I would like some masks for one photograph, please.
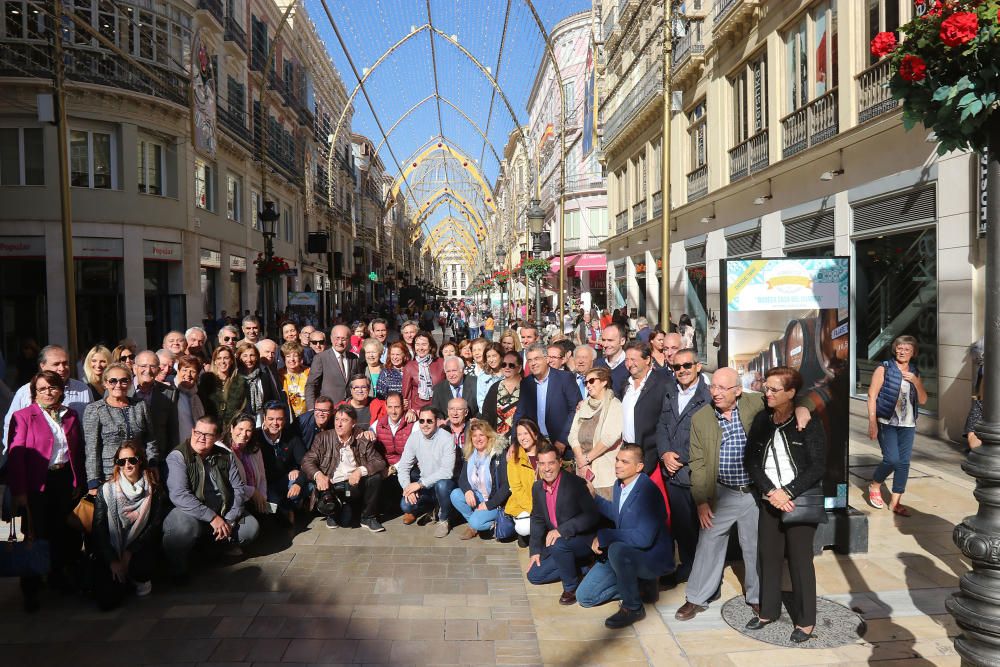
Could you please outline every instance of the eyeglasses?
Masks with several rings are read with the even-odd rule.
[[[787,390],[783,387],[774,387],[765,385],[763,388],[763,392],[766,394],[774,394]]]
[[[333,411],[329,409],[324,409],[314,408],[314,414],[319,415],[328,415]]]
[[[589,386],[590,385],[595,383],[599,381],[599,378],[593,377],[585,380],[585,384]]]
[[[203,441],[211,439],[215,437],[215,433],[208,433],[196,430],[193,430],[192,435],[192,439],[200,441]]]
[[[436,418],[424,419],[422,418],[417,421],[421,424],[432,424],[436,422]]]
[[[320,339],[316,340],[309,340],[309,344],[312,345],[318,345],[325,344],[327,340],[323,339]]]
[[[675,372],[681,370],[681,369],[688,370],[694,367],[697,362],[686,362],[684,363],[671,364],[671,367]]]
[[[119,458],[115,460],[115,464],[120,467],[126,466],[126,463],[133,466],[137,466],[141,460],[136,456],[129,457]]]
[[[113,378],[107,378],[104,382],[109,386],[123,385],[127,385],[129,381],[127,377],[123,377],[119,378],[115,377]]]
[[[123,362],[127,362],[133,360],[134,360],[136,355],[132,354],[121,354],[119,359]]]
[[[740,385],[735,385],[727,387],[712,384],[709,387],[710,392],[722,392],[729,391],[735,388]]]
[[[58,386],[36,386],[36,393],[58,393],[62,391]]]
[[[222,337],[221,340],[224,343],[233,342],[237,339],[233,336],[229,336],[231,337]]]
[[[501,368],[513,369],[517,369],[519,366],[519,364],[510,362],[505,362],[501,364]]]

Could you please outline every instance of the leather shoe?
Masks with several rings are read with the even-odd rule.
[[[697,605],[688,601],[686,601],[677,611],[675,614],[675,619],[681,621],[686,621],[694,618],[698,614],[706,610],[707,607]]]
[[[464,531],[460,536],[460,540],[469,540],[474,538],[478,536],[478,532],[472,529],[473,528],[466,527]]]
[[[414,514],[410,513],[403,513],[403,525],[410,525],[416,522],[416,518],[417,518]]]
[[[746,623],[745,628],[749,630],[759,630],[774,622],[774,620],[761,620],[756,614],[751,620]]]
[[[807,633],[800,628],[796,627],[793,631],[790,636],[790,641],[797,643],[802,643],[812,638],[816,638],[816,635],[812,633]]]
[[[605,627],[612,629],[618,629],[626,627],[646,617],[646,613],[644,607],[640,606],[638,610],[630,610],[621,605],[616,613],[609,617],[605,621]]]
[[[566,606],[575,604],[577,600],[575,593],[575,591],[563,591],[559,599],[559,604]]]

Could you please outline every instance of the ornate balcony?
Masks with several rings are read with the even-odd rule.
[[[629,90],[604,125],[604,150],[637,118],[662,98],[663,88],[662,72],[660,67],[654,66],[647,71],[631,90]]]
[[[225,24],[225,19],[222,2],[221,0],[198,0],[197,5],[197,10],[206,12],[216,19],[217,23],[221,26]]]
[[[608,16],[604,19],[602,35],[605,47],[610,50],[614,49],[622,33],[618,20],[616,8],[612,8],[609,12]]]
[[[708,191],[708,164],[696,168],[687,174],[687,201],[690,203],[707,195]]]
[[[782,128],[782,157],[787,158],[833,137],[838,133],[839,123],[838,116],[837,89],[834,88],[781,120]]]
[[[633,229],[643,224],[647,221],[647,204],[644,198],[643,200],[632,207],[632,227]]]
[[[219,126],[230,136],[234,139],[241,145],[249,150],[253,145],[253,139],[250,131],[247,125],[247,115],[245,111],[227,106],[217,105],[217,117]]]
[[[639,0],[619,0],[618,5],[618,22],[621,24],[625,24],[631,19],[635,12],[641,4]]]
[[[616,217],[615,230],[616,234],[622,234],[626,232],[629,228],[628,223],[628,211],[626,210],[619,213]]]
[[[692,20],[684,37],[677,41],[673,48],[672,57],[671,81],[682,85],[690,78],[698,76],[703,69],[705,60],[705,46],[702,38],[703,20]]]
[[[864,70],[855,77],[857,85],[858,105],[858,124],[866,122],[880,115],[896,110],[900,102],[893,97],[889,88],[890,70],[890,59],[883,59]]]
[[[716,0],[713,23],[713,41],[728,38],[736,38],[748,32],[757,16],[760,0]]]
[[[231,16],[227,16],[225,20],[224,41],[235,44],[245,55],[247,52],[247,40],[244,28]]]
[[[730,181],[736,181],[765,168],[769,165],[768,130],[765,129],[729,150],[730,166]]]
[[[651,218],[658,218],[662,215],[663,207],[663,202],[662,191],[652,194],[652,213]]]

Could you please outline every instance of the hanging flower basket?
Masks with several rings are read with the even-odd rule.
[[[254,262],[258,278],[267,278],[277,276],[286,275],[290,268],[287,262],[284,258],[277,256],[273,256],[269,259],[265,258],[264,254],[260,252]]]
[[[891,65],[890,91],[903,103],[903,125],[908,131],[919,122],[936,134],[939,154],[958,149],[982,150],[988,146],[992,117],[997,109],[1000,84],[1000,29],[997,18],[999,2],[995,0],[953,0],[934,2],[924,14],[899,28],[906,38],[900,43],[894,33],[884,32],[874,36],[869,47],[875,57],[889,57]]]
[[[511,272],[505,269],[498,271],[494,272],[493,276],[493,280],[495,284],[501,287],[505,286],[509,281],[511,276]]]
[[[533,258],[525,261],[522,266],[523,272],[530,281],[538,280],[547,275],[550,270],[550,263],[546,260],[539,258]]]

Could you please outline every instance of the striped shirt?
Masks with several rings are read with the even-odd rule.
[[[747,439],[739,414],[738,408],[735,404],[731,411],[731,419],[727,419],[716,409],[716,415],[722,434],[719,456],[719,465],[718,480],[723,484],[731,486],[740,486],[749,485],[751,481],[744,465],[744,457]]]

